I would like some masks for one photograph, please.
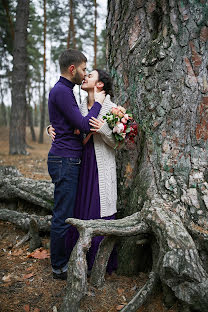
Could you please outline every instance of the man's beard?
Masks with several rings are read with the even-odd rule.
[[[78,72],[77,71],[74,77],[73,76],[73,81],[72,82],[78,85],[81,85],[83,80]]]

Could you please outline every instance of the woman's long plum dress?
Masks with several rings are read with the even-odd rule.
[[[99,190],[98,173],[97,164],[94,147],[93,136],[92,134],[90,138],[84,147],[82,158],[78,188],[77,193],[77,197],[75,206],[74,217],[80,219],[86,220],[93,219],[101,219],[110,220],[115,219],[115,215],[110,216],[101,218],[100,213],[100,201]],[[88,271],[91,271],[94,261],[101,240],[105,237],[101,236],[97,236],[92,239],[91,246],[87,254]],[[75,227],[71,226],[66,236],[66,248],[70,255],[72,250],[76,243],[79,236],[78,232]],[[117,258],[115,248],[114,248],[109,259],[107,268],[107,272],[110,273],[117,268]]]

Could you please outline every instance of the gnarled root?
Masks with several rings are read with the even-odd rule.
[[[44,216],[40,216],[33,214],[23,213],[7,209],[0,209],[0,219],[4,221],[8,221],[16,225],[22,229],[24,231],[28,231],[30,226],[30,222],[33,218],[35,220],[38,226],[39,231],[49,232],[50,230],[51,220],[52,216],[50,215]]]
[[[146,302],[148,298],[153,292],[156,287],[157,283],[159,279],[157,273],[153,272],[152,271],[149,275],[149,278],[145,285],[141,288],[131,301],[122,309],[122,312],[135,312]]]

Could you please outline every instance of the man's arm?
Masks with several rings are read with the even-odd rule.
[[[90,130],[89,119],[92,117],[97,117],[100,111],[103,102],[105,97],[104,93],[99,92],[98,96],[96,98],[95,96],[95,101],[93,106],[90,110],[87,116],[82,116],[73,94],[70,94],[70,92],[63,90],[63,91],[56,94],[56,105],[58,105],[58,109],[63,113],[65,117],[71,125],[75,128],[77,128],[82,131],[85,132]]]

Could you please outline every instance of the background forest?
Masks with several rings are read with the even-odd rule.
[[[26,67],[26,97],[27,113],[25,117],[27,125],[30,127],[33,140],[37,140],[42,143],[45,124],[48,124],[47,101],[48,92],[59,77],[58,57],[61,51],[67,48],[76,48],[82,50],[86,55],[88,59],[88,70],[97,67],[106,68],[105,47],[105,32],[106,2],[101,1],[101,6],[94,0],[75,1],[69,0],[33,0],[29,2],[29,15],[27,27],[26,56],[24,60]],[[15,26],[18,0],[0,0],[0,56],[1,60],[0,67],[0,126],[9,126],[10,123],[12,79]],[[75,92],[79,102],[83,96],[78,87]],[[38,139],[33,127],[40,127]]]

